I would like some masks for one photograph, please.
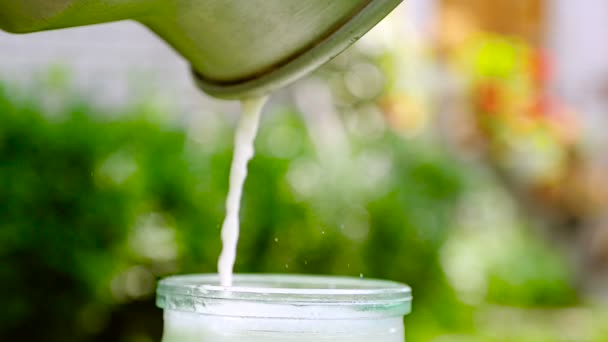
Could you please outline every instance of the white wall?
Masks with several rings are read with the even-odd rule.
[[[89,97],[89,101],[105,106],[120,106],[137,97],[145,89],[158,91],[171,101],[176,101],[180,110],[193,111],[202,108],[209,110],[234,110],[235,105],[212,100],[202,94],[194,85],[190,77],[188,64],[165,43],[142,25],[129,21],[115,23],[19,35],[10,34],[0,31],[0,80],[26,84],[39,75],[48,71],[50,66],[57,65],[67,67],[72,73],[75,86]]]
[[[575,106],[583,116],[590,142],[594,144],[608,145],[608,135],[603,132],[608,125],[608,98],[602,99],[600,95],[602,87],[606,97],[608,97],[608,0],[549,0],[550,6],[548,46],[552,50],[555,60],[557,70],[556,89],[568,102]]]

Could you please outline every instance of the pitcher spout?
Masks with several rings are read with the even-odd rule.
[[[46,30],[103,23],[128,19],[134,19],[161,12],[163,8],[170,3],[166,0],[43,0],[0,0],[0,29],[13,33],[27,33]]]

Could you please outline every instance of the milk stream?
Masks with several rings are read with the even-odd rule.
[[[239,214],[240,204],[244,183],[247,176],[247,167],[248,163],[254,154],[254,142],[258,128],[262,109],[268,98],[266,97],[241,100],[242,114],[238,124],[235,136],[234,152],[230,172],[229,185],[229,189],[226,201],[226,215],[221,229],[222,249],[218,263],[218,269],[220,280],[222,286],[232,286],[233,270],[236,256],[239,234]]]

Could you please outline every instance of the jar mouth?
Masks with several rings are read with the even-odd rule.
[[[157,305],[166,310],[185,311],[216,315],[259,317],[296,318],[307,318],[312,314],[317,318],[364,318],[402,316],[410,312],[412,296],[410,287],[396,282],[372,279],[330,276],[286,275],[266,274],[262,275],[248,274],[234,275],[234,287],[221,287],[218,275],[212,274],[171,276],[160,281],[157,290]]]

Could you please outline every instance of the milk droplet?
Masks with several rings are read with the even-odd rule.
[[[365,276],[361,273],[359,274],[361,275],[359,275],[361,279]]]
[[[279,240],[279,238],[275,237],[274,240],[276,242],[280,241]]]

